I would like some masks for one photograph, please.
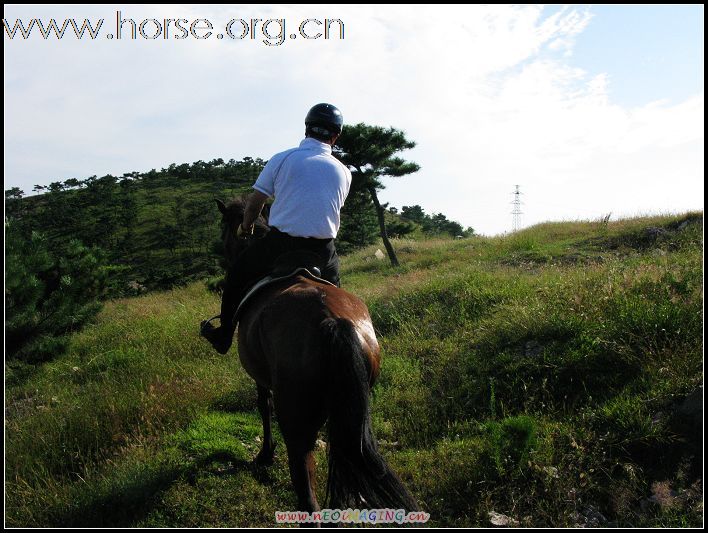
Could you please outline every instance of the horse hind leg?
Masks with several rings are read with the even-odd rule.
[[[322,405],[316,406],[312,398],[303,399],[300,395],[286,394],[279,395],[277,390],[275,396],[275,408],[278,415],[279,425],[287,447],[288,461],[293,488],[297,496],[298,510],[311,513],[320,510],[316,495],[315,461],[313,452],[318,432],[326,420],[326,415]]]
[[[291,479],[297,498],[299,511],[305,511],[311,513],[321,510],[316,498],[315,463],[313,451],[304,449],[299,444],[288,447],[288,460]]]
[[[273,397],[272,393],[268,388],[258,385],[257,387],[258,397],[257,404],[262,419],[264,434],[262,447],[255,460],[256,464],[264,466],[269,466],[273,464],[275,445],[272,434],[272,423]]]

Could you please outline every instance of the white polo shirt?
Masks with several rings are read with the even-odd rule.
[[[340,211],[348,194],[352,178],[351,172],[332,155],[332,150],[330,145],[308,137],[303,140],[298,147],[274,155],[268,162],[252,188],[275,199],[270,211],[269,224],[281,231],[296,237],[335,238],[340,225]]]

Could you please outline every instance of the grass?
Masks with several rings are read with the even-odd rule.
[[[394,242],[403,267],[396,269],[374,258],[375,246],[342,259],[343,286],[367,300],[384,353],[381,377],[373,392],[372,414],[381,450],[439,526],[489,526],[489,512],[501,513],[525,527],[608,526],[681,527],[702,525],[702,425],[685,405],[702,394],[702,212],[625,220],[547,223],[504,237]],[[235,354],[217,357],[197,335],[198,321],[215,313],[219,301],[201,282],[173,291],[110,302],[93,325],[73,337],[67,354],[40,367],[6,366],[6,524],[12,526],[107,526],[182,527],[271,526],[275,511],[295,508],[284,447],[279,434],[274,467],[257,469],[252,463],[262,437],[253,381],[242,370]],[[326,452],[317,448],[319,498],[326,480]]]

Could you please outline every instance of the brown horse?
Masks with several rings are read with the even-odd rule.
[[[328,461],[327,502],[330,508],[387,508],[417,510],[416,502],[380,454],[372,431],[369,407],[369,392],[379,373],[380,351],[367,307],[358,297],[342,289],[301,276],[296,276],[268,286],[249,299],[241,313],[237,336],[239,357],[246,372],[257,382],[258,408],[263,420],[264,436],[263,445],[256,459],[257,464],[272,464],[275,446],[271,429],[271,415],[274,408],[286,446],[292,483],[298,499],[298,510],[312,512],[320,509],[316,500],[313,451],[319,430],[328,423]],[[242,222],[245,202],[237,198],[226,205],[217,200],[222,214],[222,235],[228,264],[233,264],[250,241],[236,238],[236,230]],[[256,222],[253,240],[263,236],[268,232],[267,219],[262,215]]]

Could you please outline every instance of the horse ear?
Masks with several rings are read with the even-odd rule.
[[[223,201],[219,199],[215,199],[215,201],[219,209],[222,214],[226,214],[227,209]]]

